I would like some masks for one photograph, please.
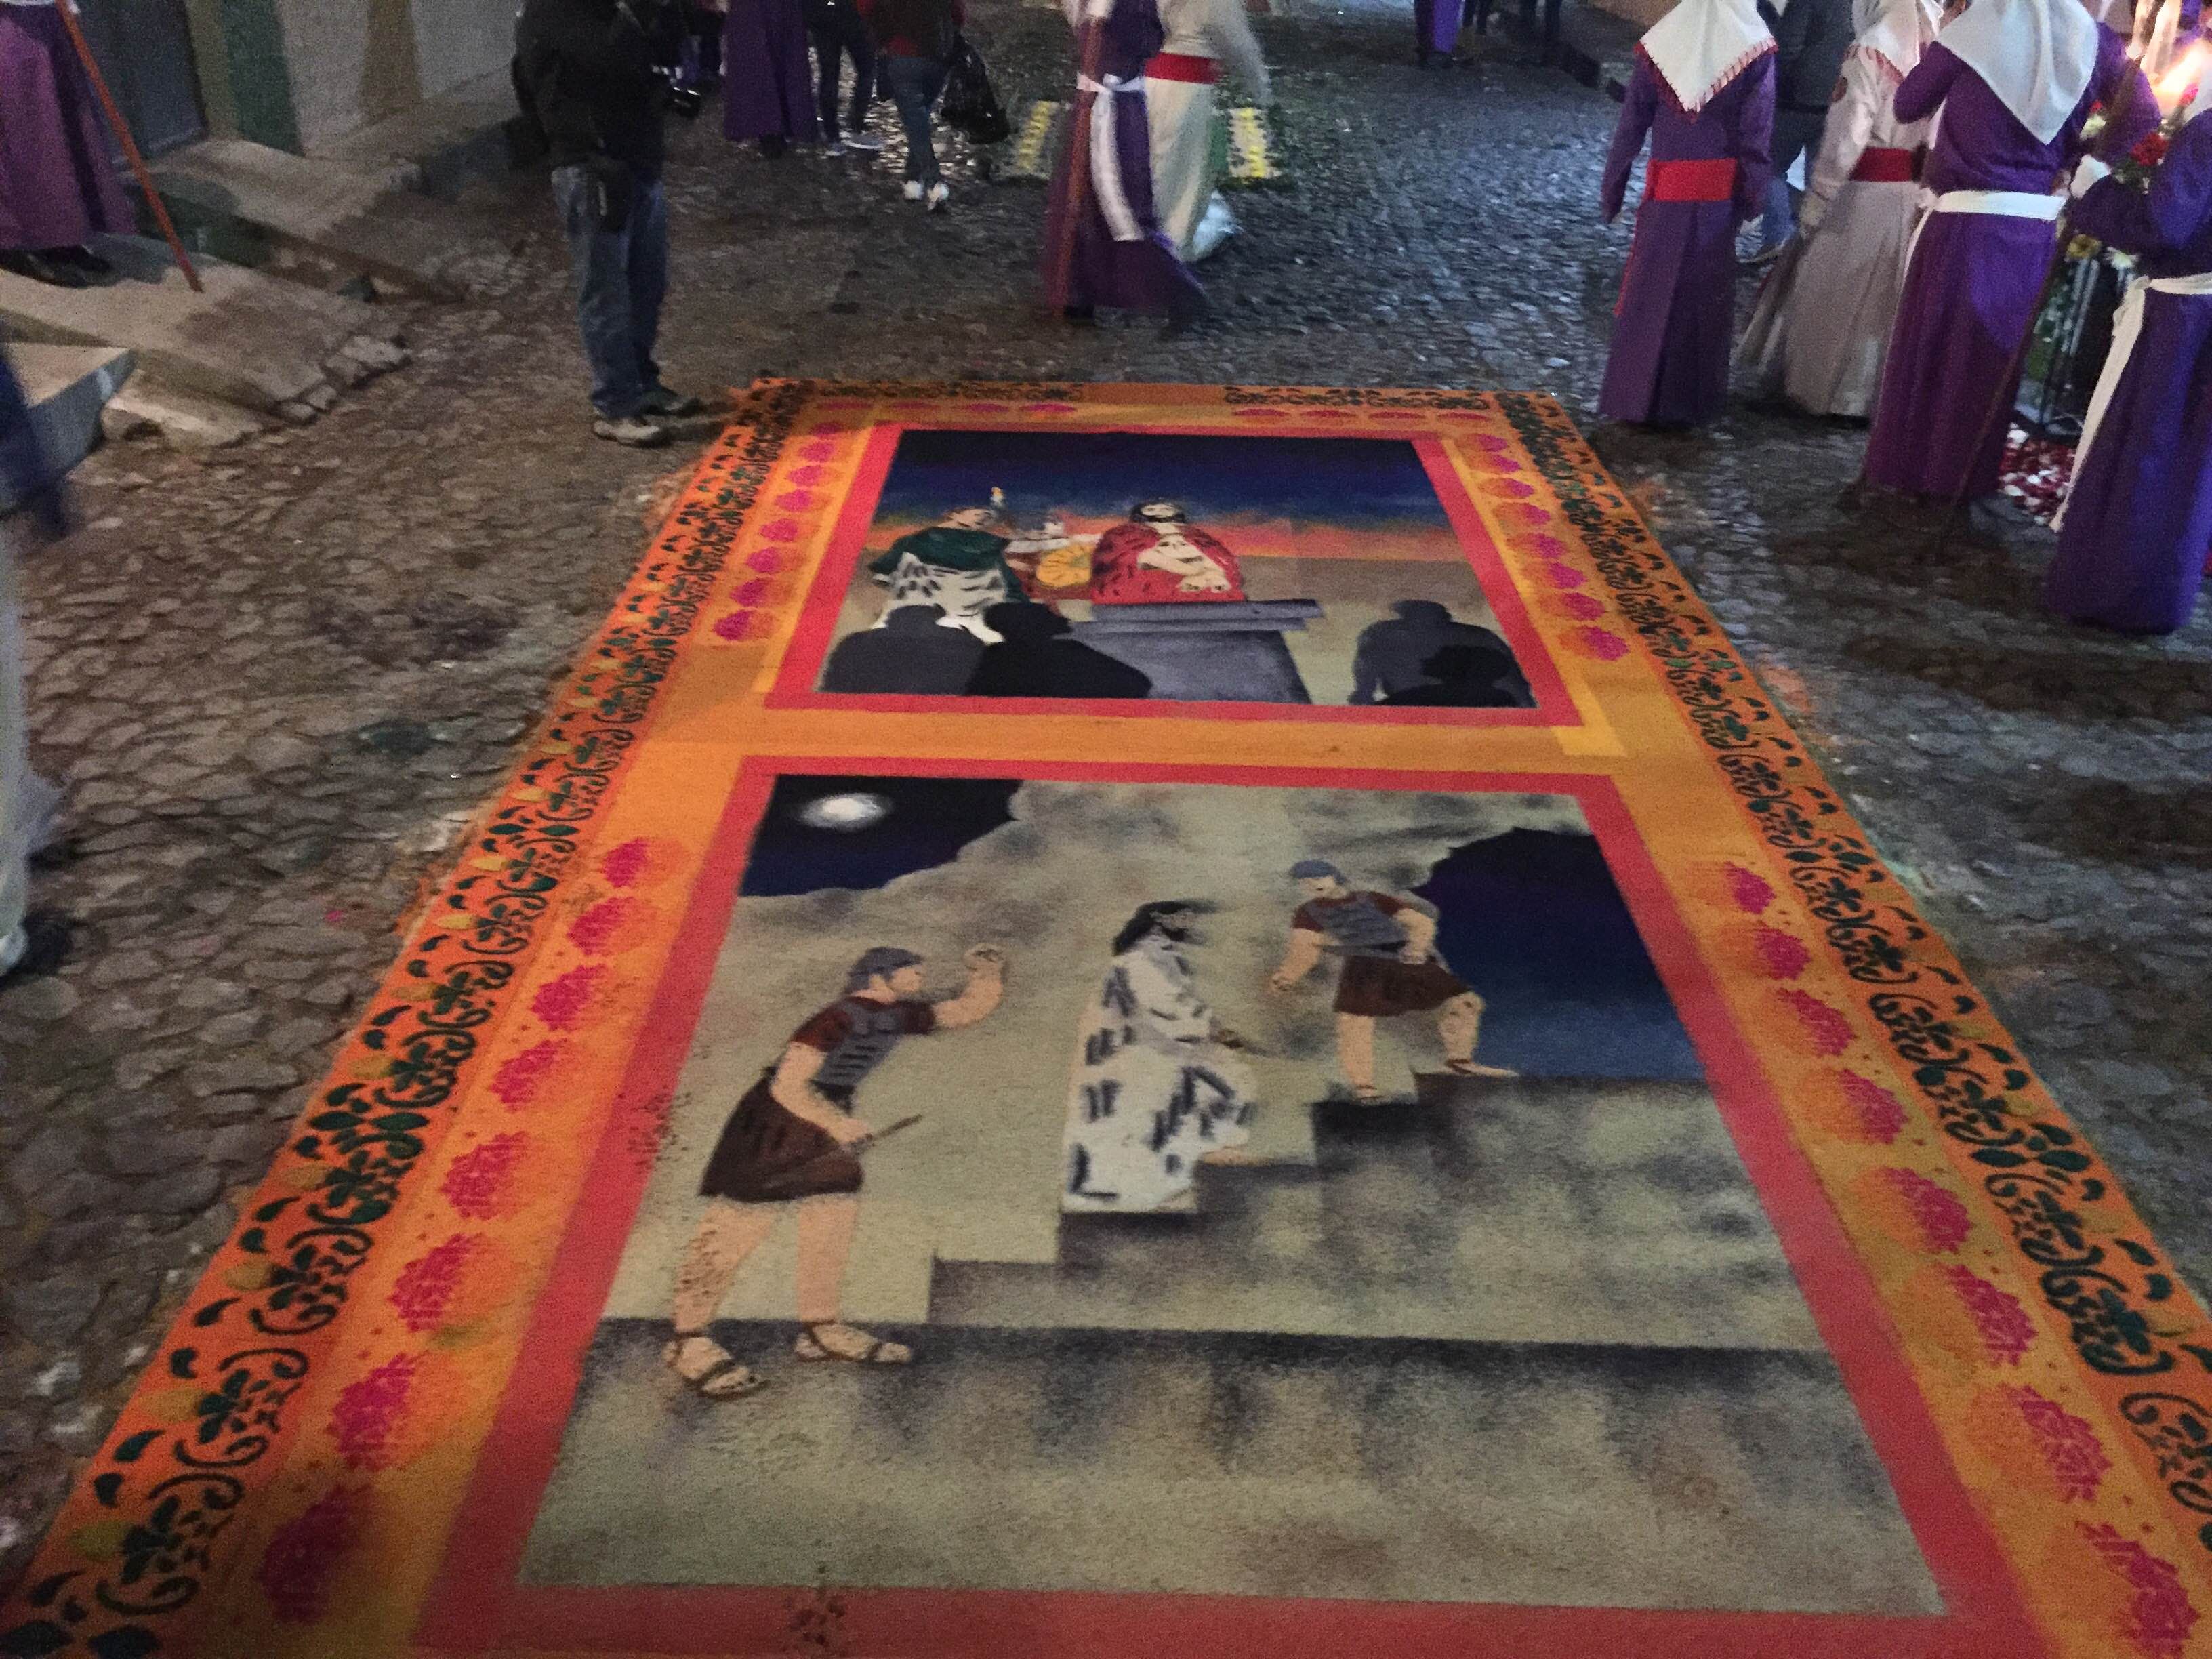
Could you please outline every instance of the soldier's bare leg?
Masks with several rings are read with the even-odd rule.
[[[803,1332],[794,1349],[802,1359],[887,1364],[908,1364],[912,1351],[902,1345],[884,1341],[839,1319],[842,1285],[859,1215],[859,1201],[855,1194],[830,1194],[804,1200],[799,1206],[797,1305]]]
[[[1369,1017],[1339,1013],[1336,1023],[1338,1052],[1340,1069],[1356,1097],[1374,1098],[1378,1092],[1375,1079],[1375,1042],[1376,1020]]]
[[[674,1339],[664,1351],[664,1359],[681,1376],[708,1398],[725,1399],[748,1393],[760,1386],[759,1378],[705,1334],[741,1267],[774,1229],[782,1206],[744,1205],[717,1198],[711,1201],[685,1252],[677,1279],[673,1301]]]
[[[1477,1046],[1485,1005],[1480,996],[1471,991],[1444,1002],[1438,1012],[1438,1031],[1445,1049],[1448,1069],[1457,1075],[1508,1079],[1517,1074],[1505,1069],[1476,1063],[1473,1058]]]

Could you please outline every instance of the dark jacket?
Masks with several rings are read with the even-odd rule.
[[[1853,0],[1787,0],[1787,9],[1778,15],[1766,0],[1759,0],[1759,9],[1778,41],[1776,92],[1778,109],[1808,114],[1824,114],[1830,108],[1845,59],[1855,40]]]
[[[658,177],[665,160],[664,113],[668,86],[659,69],[678,60],[683,26],[681,9],[665,0],[526,0],[517,21],[514,73],[518,96],[544,132],[555,167],[574,165],[594,155],[611,156],[648,176]]]
[[[860,8],[883,55],[941,61],[949,57],[956,34],[968,21],[963,0],[859,0]]]

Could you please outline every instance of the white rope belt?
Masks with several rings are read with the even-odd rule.
[[[1957,191],[1938,194],[1923,191],[1923,204],[1929,211],[1945,214],[1975,214],[2056,222],[2069,201],[2064,195],[2000,191]]]
[[[2187,297],[2212,297],[2212,272],[2136,282],[2130,287],[2115,319],[2113,341],[2091,403],[2078,448],[2073,482],[2082,477],[2098,434],[2140,342],[2148,295],[2154,292]],[[2054,523],[2062,532],[2074,496],[2070,481],[2066,499]]]
[[[1129,202],[1123,180],[1117,142],[1116,100],[1133,94],[1141,96],[1146,88],[1142,74],[1125,79],[1109,76],[1098,79],[1079,75],[1079,91],[1094,96],[1091,116],[1091,169],[1094,192],[1112,237],[1117,242],[1140,241],[1146,235]]]

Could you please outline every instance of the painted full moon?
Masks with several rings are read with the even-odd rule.
[[[823,797],[807,804],[799,812],[800,820],[811,828],[851,831],[868,827],[880,822],[890,811],[890,803],[881,795],[854,793]]]

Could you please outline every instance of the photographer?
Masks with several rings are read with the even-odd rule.
[[[641,448],[668,441],[663,422],[699,413],[702,404],[663,386],[653,352],[668,280],[667,206],[661,178],[665,149],[664,119],[684,42],[684,13],[674,0],[525,0],[518,21],[514,80],[526,116],[534,120],[550,151],[555,195],[570,248],[581,334],[593,376],[594,436]]]

